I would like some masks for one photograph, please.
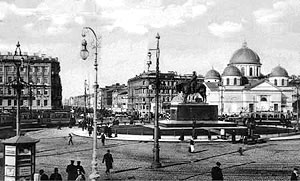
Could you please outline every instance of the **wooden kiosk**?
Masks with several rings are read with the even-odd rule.
[[[3,141],[2,142],[4,145],[4,157],[5,161],[4,170],[4,180],[7,181],[26,180],[33,180],[33,175],[35,171],[35,161],[36,147],[36,143],[40,141],[38,139],[34,139],[27,136],[16,136]]]

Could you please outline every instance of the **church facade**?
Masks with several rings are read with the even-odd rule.
[[[247,47],[247,43],[245,41],[241,48],[235,51],[228,64],[225,68],[222,74],[215,70],[214,69],[210,70],[206,73],[204,81],[207,88],[207,103],[214,105],[218,105],[219,109],[219,114],[238,114],[242,112],[244,113],[269,111],[274,112],[281,112],[288,113],[293,111],[292,104],[293,87],[289,85],[289,76],[287,70],[278,65],[272,69],[271,73],[264,75],[261,72],[261,67],[262,65],[259,56],[254,51]]]

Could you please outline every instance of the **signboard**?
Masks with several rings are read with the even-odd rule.
[[[10,176],[14,177],[15,175],[15,167],[13,166],[5,166],[5,176]]]
[[[31,175],[31,166],[27,166],[25,167],[19,167],[18,170],[18,176],[26,176]]]
[[[5,165],[15,166],[16,160],[17,159],[13,156],[5,156]]]
[[[15,156],[16,154],[16,146],[14,146],[6,145],[5,148],[5,155],[11,155]]]
[[[11,177],[5,176],[4,181],[15,181],[15,177]]]

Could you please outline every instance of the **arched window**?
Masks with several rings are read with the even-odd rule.
[[[261,100],[259,101],[264,102],[262,101],[266,102],[267,100],[267,98],[265,97],[261,97]]]
[[[234,78],[234,85],[238,84],[237,83],[237,78]]]
[[[257,76],[260,76],[259,72],[259,68],[257,66],[256,70],[257,68]]]
[[[282,79],[282,83],[281,83],[283,87],[284,85],[284,79]]]
[[[241,71],[242,75],[245,75],[245,68],[243,67],[242,66]]]
[[[229,78],[227,78],[226,81],[227,85],[229,85]]]
[[[274,85],[277,86],[277,79],[274,80]]]
[[[253,68],[251,66],[250,69],[249,75],[252,76],[253,74]]]

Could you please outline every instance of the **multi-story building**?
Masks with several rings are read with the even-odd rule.
[[[121,84],[118,83],[108,86],[103,87],[105,88],[101,88],[103,93],[102,97],[101,95],[102,103],[101,107],[105,108],[109,110],[112,110],[113,106],[113,93],[116,92],[121,92],[127,89],[127,86],[125,84]]]
[[[155,107],[155,87],[156,71],[148,71],[134,77],[128,80],[128,112],[131,114],[137,114],[142,117],[145,117],[145,115],[153,114]],[[160,77],[159,110],[160,113],[168,112],[170,107],[170,103],[173,98],[178,94],[176,90],[176,83],[184,81],[189,81],[193,75],[191,74],[180,75],[173,71],[170,71],[166,73],[160,73]],[[198,75],[198,81],[203,83],[204,78],[202,75]]]
[[[112,111],[116,113],[116,112],[121,113],[127,113],[127,111],[128,105],[127,107],[128,99],[128,92],[127,87],[124,87],[124,88],[117,90],[115,90],[112,94]]]
[[[17,70],[15,62],[22,62],[20,69],[20,75],[22,79],[25,83],[25,86],[21,93],[21,109],[43,110],[58,109],[62,108],[62,89],[60,77],[59,73],[60,71],[60,65],[58,58],[46,57],[43,53],[42,57],[37,54],[29,55],[25,52],[22,56],[14,55],[9,52],[5,55],[0,55],[0,108],[5,109],[16,109],[17,103],[16,96],[16,92],[10,85],[16,78],[17,74]]]

